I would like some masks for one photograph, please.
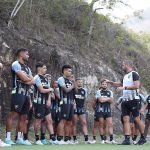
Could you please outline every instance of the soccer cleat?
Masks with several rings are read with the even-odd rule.
[[[45,139],[40,141],[42,142],[41,143],[44,145],[48,145],[50,143]]]
[[[51,140],[48,142],[53,145],[58,145],[59,142],[56,140],[55,141]]]
[[[15,143],[11,140],[5,139],[5,143],[11,145],[15,145]]]
[[[29,145],[29,142],[27,140],[25,141],[22,139],[17,139],[16,142],[16,144],[21,145]],[[30,142],[30,144],[31,144],[31,143]]]
[[[130,140],[125,140],[120,144],[123,145],[131,145]]]
[[[96,144],[92,141],[88,140],[89,141],[85,141],[85,144]]]
[[[113,140],[109,142],[111,143],[109,144],[117,144],[117,142]]]
[[[111,142],[107,140],[103,141],[107,144],[111,144]]]
[[[72,141],[75,143],[73,144],[78,144],[80,143],[76,140]]]
[[[39,140],[34,143],[37,145],[45,145],[40,141],[42,140]]]
[[[0,142],[0,147],[10,147],[12,145],[4,143],[1,139]]]
[[[145,138],[140,138],[140,139],[137,143],[137,145],[142,145],[146,143],[147,142]]]
[[[58,140],[58,145],[67,145],[67,143],[63,140],[59,141]]]
[[[103,140],[102,139],[101,144],[105,144],[105,141]]]
[[[31,146],[32,145],[30,141],[28,140],[24,140],[24,144],[23,145]]]
[[[132,144],[135,145],[138,143],[136,141],[132,141]]]

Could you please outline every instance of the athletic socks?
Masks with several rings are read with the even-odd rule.
[[[56,141],[55,135],[53,133],[52,135],[51,133],[50,138],[52,141]]]
[[[137,135],[134,135],[132,138],[133,141],[136,141],[137,137]]]
[[[144,134],[141,134],[141,138],[144,139],[145,139],[145,138]]]
[[[104,137],[104,135],[100,135],[102,141],[105,140]]]
[[[35,139],[37,142],[40,138],[39,137],[39,135],[35,135]]]
[[[23,136],[24,140],[28,140],[28,136],[27,133],[24,133]]]
[[[63,139],[63,136],[57,136],[57,140],[60,141]]]
[[[110,141],[113,141],[113,135],[110,135]]]
[[[88,141],[88,135],[84,135],[85,141]]]
[[[66,143],[69,139],[68,135],[67,137],[66,135],[64,140]]]
[[[6,138],[7,140],[11,140],[11,132],[6,132]]]
[[[73,140],[76,141],[77,139],[77,137],[75,136],[73,136]]]
[[[45,133],[41,133],[41,135],[40,139],[43,140],[45,139]]]
[[[131,141],[130,140],[130,135],[125,135],[125,140]]]
[[[96,140],[96,136],[93,136],[93,140]]]

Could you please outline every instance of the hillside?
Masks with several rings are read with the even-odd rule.
[[[0,0],[0,62],[3,62],[5,66],[1,79],[1,89],[3,104],[4,105],[3,118],[4,119],[9,108],[10,98],[9,93],[11,86],[10,69],[10,65],[14,58],[14,50],[21,47],[25,47],[29,49],[31,55],[29,65],[33,70],[33,74],[35,70],[34,66],[39,61],[43,61],[47,64],[49,73],[52,74],[54,81],[61,75],[61,66],[68,63],[72,65],[75,76],[84,78],[85,85],[88,89],[90,95],[89,98],[89,105],[92,97],[98,87],[98,82],[102,77],[111,79],[112,80],[120,80],[123,73],[120,65],[122,59],[127,58],[132,59],[141,77],[143,93],[150,90],[150,83],[149,79],[150,75],[150,71],[148,63],[150,60],[149,50],[126,31],[118,24],[113,24],[107,17],[94,13],[94,26],[89,47],[87,45],[88,38],[91,19],[90,15],[91,11],[91,7],[80,0],[33,0],[32,6],[28,0],[23,5],[16,16],[13,20],[13,24],[8,28],[8,23],[9,17],[15,5],[16,1],[14,0],[9,1],[5,0],[4,1]],[[91,114],[91,108],[88,104],[88,108]],[[116,116],[116,111],[113,112]],[[118,120],[114,121],[118,123]],[[91,127],[92,122],[90,122]]]

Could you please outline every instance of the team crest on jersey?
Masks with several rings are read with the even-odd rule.
[[[127,78],[131,78],[131,74],[127,76],[129,77]]]
[[[36,115],[39,117],[42,115],[39,113]]]
[[[18,109],[18,105],[15,105],[15,109]]]
[[[81,94],[84,94],[84,91],[81,91]]]

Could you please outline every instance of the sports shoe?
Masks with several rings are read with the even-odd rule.
[[[73,144],[78,144],[80,143],[76,140],[72,141],[75,143]]]
[[[89,141],[85,141],[85,144],[96,144],[92,141],[88,140]]]
[[[45,139],[40,141],[42,142],[41,143],[44,145],[48,145],[50,143]]]
[[[34,143],[37,145],[45,145],[40,141],[42,140],[39,140]]]
[[[56,139],[55,141],[51,140],[48,142],[53,145],[58,145],[58,141]]]
[[[112,144],[116,144],[118,143],[114,140],[113,140],[108,143]]]
[[[10,147],[12,145],[4,143],[1,139],[0,142],[0,147]]]
[[[97,143],[96,142],[96,140],[92,140],[93,144]]]
[[[15,143],[11,140],[5,139],[5,143],[11,145],[15,145]]]
[[[135,145],[137,144],[137,141],[132,141],[132,144]]]
[[[123,145],[131,145],[130,140],[126,140],[126,139],[120,144]]]
[[[18,139],[16,140],[16,144],[21,145],[31,145],[31,144],[28,140]]]
[[[101,144],[105,144],[105,141],[103,140],[102,139]]]
[[[63,140],[59,141],[58,140],[58,145],[66,145],[67,143]]]
[[[28,146],[32,145],[30,141],[28,140],[24,140],[24,145],[28,145]]]
[[[73,140],[69,140],[68,143],[73,145],[76,144],[76,142],[75,144]]]
[[[103,141],[107,144],[111,144],[111,142],[107,140]]]
[[[146,143],[147,142],[145,138],[140,138],[140,139],[137,143],[137,145],[142,145]]]

